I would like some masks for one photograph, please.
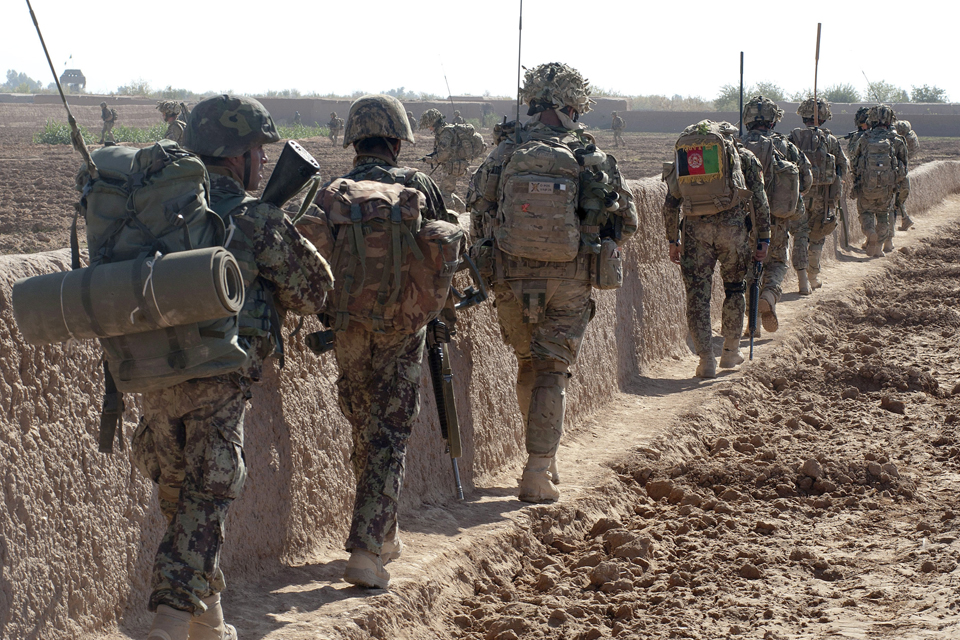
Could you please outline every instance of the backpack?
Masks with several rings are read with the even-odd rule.
[[[486,146],[482,137],[471,124],[464,123],[450,125],[449,129],[453,135],[441,135],[438,146],[448,146],[450,150],[450,160],[468,162],[482,154]]]
[[[498,190],[498,210],[494,236],[500,249],[506,253],[516,257],[551,262],[570,262],[578,256],[580,242],[579,191],[581,168],[573,152],[564,144],[548,139],[531,139],[516,147],[502,168]]]
[[[899,163],[894,151],[892,135],[879,136],[868,134],[861,139],[860,143],[862,147],[859,164],[859,181],[860,193],[867,198],[878,198],[887,196],[896,185],[900,176]]]
[[[208,207],[209,180],[205,167],[196,156],[182,149],[173,141],[164,140],[141,150],[119,146],[104,147],[91,153],[99,172],[98,179],[91,178],[84,164],[77,177],[77,187],[82,193],[77,211],[84,216],[91,267],[111,263],[144,259],[157,255],[220,246],[224,237],[223,221]],[[143,392],[166,388],[192,378],[207,377],[235,371],[247,362],[247,354],[237,343],[238,320],[236,314],[214,320],[175,326],[101,339],[109,373],[120,392]]]
[[[116,121],[118,117],[118,113],[115,108],[111,108],[110,110],[111,116],[111,121]]]
[[[749,197],[746,182],[742,171],[739,153],[733,141],[721,134],[719,126],[714,122],[706,127],[697,125],[687,128],[677,141],[675,147],[675,165],[677,185],[684,203],[684,214],[691,216],[713,215],[730,209]]]
[[[832,185],[838,178],[836,171],[836,158],[829,151],[827,143],[827,135],[823,130],[806,127],[794,129],[790,135],[790,139],[806,156],[811,165],[812,175],[811,186]]]
[[[317,201],[322,213],[321,217],[305,216],[301,219],[300,230],[330,262],[336,284],[335,290],[328,300],[325,314],[331,327],[338,331],[346,330],[353,321],[374,332],[410,334],[417,331],[439,315],[446,301],[463,247],[463,230],[457,225],[439,220],[423,221],[421,211],[426,205],[426,198],[419,190],[396,183],[392,184],[371,180],[356,181],[340,178],[323,189]],[[393,175],[394,179],[404,180],[403,175]]]
[[[768,136],[761,136],[759,140],[748,138],[742,142],[745,147],[756,155],[762,166],[766,193],[771,215],[775,217],[789,218],[795,215],[800,193],[799,188],[800,184],[799,167],[794,163],[789,161]]]
[[[613,116],[611,127],[614,130],[620,130],[625,127],[625,123],[623,119],[619,115],[614,117]]]
[[[908,159],[913,157],[920,149],[919,139],[913,130],[909,121],[903,120],[897,120],[894,125],[897,133],[904,138],[907,151]]]

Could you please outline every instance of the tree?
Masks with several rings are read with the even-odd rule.
[[[910,102],[910,98],[906,91],[882,80],[881,81],[869,83],[866,98],[871,101],[875,100],[881,103],[899,103]]]
[[[920,103],[942,103],[947,102],[946,90],[940,88],[936,86],[928,86],[926,84],[920,87],[912,86],[912,101]]]
[[[749,98],[756,95],[761,95],[775,102],[785,101],[786,95],[783,89],[773,82],[765,81],[756,83],[758,84],[753,88],[749,94]],[[747,99],[748,94],[745,92],[745,99]]]
[[[739,107],[739,97],[740,91],[738,86],[727,84],[721,87],[720,92],[713,102],[714,106],[717,111],[737,111]],[[744,96],[748,98],[750,94],[745,86],[744,92]]]
[[[19,73],[11,69],[6,72],[7,79],[6,83],[0,85],[0,91],[4,91],[18,93],[25,93],[38,92],[43,89],[41,83],[29,77],[24,73]]]
[[[132,81],[127,85],[119,86],[116,92],[117,95],[146,96],[151,96],[152,90],[148,82],[141,78]]]
[[[825,99],[832,103],[855,103],[860,102],[860,94],[852,84],[836,84],[825,89],[822,95]]]

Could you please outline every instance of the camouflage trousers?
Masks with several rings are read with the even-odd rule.
[[[623,136],[622,130],[613,130],[614,136],[614,142],[615,146],[626,146]]]
[[[109,142],[116,142],[115,138],[112,132],[114,125],[113,120],[108,122],[104,122],[102,129],[100,143]]]
[[[726,338],[738,337],[742,334],[745,309],[744,280],[752,255],[752,248],[746,222],[747,215],[740,207],[714,215],[685,218],[683,224],[683,240],[681,254],[681,272],[686,291],[686,308],[688,327],[697,355],[713,355],[711,340],[712,330],[710,315],[713,278],[716,262],[720,262],[725,294],[722,310],[722,335]]]
[[[466,174],[468,166],[466,162],[449,162],[440,166],[440,178],[437,183],[439,189],[447,207],[453,209],[461,214],[466,210],[464,202],[456,193],[458,179]]]
[[[897,219],[901,220],[901,224],[908,222],[912,224],[912,220],[907,213],[905,206],[906,197],[902,196],[900,191],[896,192],[893,215],[889,221],[888,232],[888,236],[879,239],[884,240],[895,237],[896,233]]]
[[[341,411],[351,424],[353,433],[352,465],[357,485],[351,526],[346,545],[348,551],[360,549],[379,554],[385,537],[396,524],[399,500],[403,481],[406,449],[413,425],[420,409],[420,390],[422,362],[425,349],[426,329],[407,335],[390,335],[372,332],[352,324],[346,331],[336,333],[335,354],[341,373],[337,381]]]
[[[865,237],[875,232],[882,241],[891,236],[890,229],[895,210],[896,192],[892,190],[890,193],[879,198],[867,198],[861,195],[857,201],[861,227]]]
[[[808,272],[810,276],[816,276],[820,271],[822,253],[826,237],[833,233],[839,222],[838,213],[834,203],[825,204],[826,191],[829,187],[813,187],[812,191],[816,191],[815,195],[805,197],[804,201],[808,217],[808,225],[810,229],[808,249]]]
[[[772,291],[775,301],[779,301],[782,295],[782,284],[787,272],[787,258],[789,239],[788,229],[792,219],[771,217],[771,240],[768,251],[767,257],[764,262],[764,269],[761,279],[761,291]],[[745,287],[748,291],[754,281],[752,268],[747,268],[745,276]],[[757,243],[755,231],[751,236],[750,245],[754,247]]]
[[[561,280],[534,280],[530,279],[494,283],[494,290],[499,323],[503,339],[514,351],[518,361],[516,393],[525,429],[526,451],[533,455],[555,455],[562,435],[565,409],[565,390],[570,377],[569,368],[576,363],[586,327],[595,314],[595,304],[591,297],[590,282]]]
[[[791,261],[792,265],[795,270],[803,270],[808,268],[808,261],[810,237],[811,231],[809,219],[809,211],[805,210],[803,214],[796,217],[788,219],[787,230],[793,241],[791,253]]]
[[[160,604],[198,614],[207,609],[201,600],[223,591],[225,584],[219,561],[224,538],[224,525],[230,503],[240,495],[246,476],[243,452],[243,419],[252,381],[237,373],[187,381],[166,389],[143,394],[143,415],[132,442],[132,455],[139,470],[158,485],[159,508],[169,523],[155,558],[149,607],[153,612]]]

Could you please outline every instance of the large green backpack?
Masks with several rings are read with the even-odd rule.
[[[163,140],[145,149],[116,146],[105,147],[91,153],[100,175],[93,179],[84,164],[77,177],[77,187],[81,194],[79,212],[85,220],[91,266],[183,251],[222,245],[224,235],[224,222],[208,207],[209,179],[201,160],[172,141]],[[238,321],[236,315],[222,319],[100,339],[105,353],[108,393],[112,380],[119,392],[144,392],[166,388],[192,378],[208,377],[234,371],[246,363],[247,355],[237,342]]]

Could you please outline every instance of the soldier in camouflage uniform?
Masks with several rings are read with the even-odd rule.
[[[250,355],[246,366],[230,374],[190,380],[163,390],[143,393],[143,416],[132,441],[133,457],[139,469],[159,486],[159,500],[168,525],[155,559],[150,609],[157,612],[147,640],[224,640],[237,638],[233,627],[224,623],[220,595],[226,584],[219,564],[228,507],[240,494],[246,475],[243,453],[243,420],[252,385],[260,379],[263,361],[281,347],[280,318],[286,309],[302,314],[318,314],[325,302],[325,291],[333,286],[329,265],[294,228],[281,209],[258,201],[247,193],[259,187],[266,158],[262,145],[280,140],[272,119],[259,102],[249,98],[221,96],[201,101],[190,116],[183,146],[202,157],[211,175],[211,206],[223,219],[228,231],[225,244],[239,262],[246,290],[244,305],[239,316],[239,343]],[[222,123],[227,116],[244,127],[225,127]]]
[[[848,140],[847,145],[847,152],[851,157],[856,147],[857,142],[870,128],[867,122],[869,107],[860,107],[855,115],[855,119],[856,130],[844,137]],[[845,182],[850,182],[852,176],[849,172]]]
[[[614,136],[615,147],[626,147],[626,146],[623,136],[623,131],[625,127],[625,123],[622,117],[619,116],[617,111],[612,111],[612,122],[611,126]]]
[[[351,457],[357,488],[352,520],[346,548],[351,554],[344,573],[344,581],[364,587],[387,588],[390,576],[383,565],[399,557],[402,550],[397,524],[398,506],[403,479],[405,453],[413,423],[419,412],[421,370],[427,327],[410,334],[373,332],[359,322],[351,321],[345,330],[338,330],[334,345],[336,358],[341,373],[337,383],[340,408],[352,426],[354,446]],[[351,105],[346,124],[343,146],[353,145],[356,152],[353,169],[342,178],[357,181],[377,181],[391,184],[399,183],[422,192],[426,199],[426,208],[420,212],[425,220],[439,219],[459,225],[458,219],[448,213],[438,187],[426,174],[397,165],[402,141],[413,142],[414,137],[401,103],[395,97],[369,94],[358,99]],[[338,281],[333,295],[339,295],[342,283]]]
[[[293,122],[294,126],[302,126],[302,117],[299,111],[295,111],[294,117],[293,118]]]
[[[452,120],[452,124],[464,124],[465,121],[461,114],[459,110],[454,110]]]
[[[884,252],[880,242],[891,236],[891,218],[894,214],[898,195],[905,200],[909,194],[910,184],[907,176],[908,168],[908,155],[905,140],[891,128],[894,120],[893,110],[888,106],[882,104],[871,108],[868,114],[868,123],[872,129],[858,139],[851,162],[854,176],[853,195],[857,198],[859,215],[862,229],[867,238],[865,250],[869,257],[884,257]],[[865,177],[863,173],[866,165],[868,145],[875,141],[889,141],[894,165],[889,169],[895,173],[895,185],[879,194],[873,194],[868,197],[864,192]]]
[[[528,457],[520,482],[519,499],[528,502],[548,502],[559,498],[556,455],[563,430],[566,387],[571,376],[570,369],[576,362],[586,328],[595,312],[591,281],[595,263],[593,250],[582,243],[575,258],[569,262],[540,261],[511,255],[502,250],[496,237],[502,191],[501,176],[518,147],[513,123],[505,123],[500,130],[501,141],[483,162],[471,180],[467,201],[471,214],[471,235],[476,241],[471,251],[493,284],[499,323],[504,341],[514,349],[518,362],[516,393],[524,425]],[[520,147],[531,141],[564,145],[582,158],[585,166],[595,161],[607,180],[601,185],[594,174],[583,170],[576,206],[578,215],[598,209],[596,188],[607,193],[605,214],[599,221],[599,237],[623,245],[637,230],[638,220],[633,198],[622,179],[614,158],[594,148],[596,140],[575,121],[590,110],[589,83],[574,69],[562,63],[549,63],[527,70],[521,96],[533,118],[520,131]]]
[[[771,216],[771,231],[768,255],[764,262],[759,309],[763,329],[770,332],[777,331],[779,324],[775,308],[782,295],[782,283],[787,271],[787,256],[791,223],[806,216],[803,195],[810,187],[812,180],[810,164],[805,155],[791,142],[782,135],[773,131],[776,125],[782,118],[784,112],[775,102],[762,96],[755,96],[744,105],[743,122],[747,132],[742,139],[745,145],[757,144],[769,139],[773,146],[785,159],[798,167],[801,196],[798,200],[795,214],[789,218]],[[769,179],[772,175],[772,168],[764,165],[765,191],[769,194]],[[746,289],[750,290],[753,280],[753,269],[748,269],[746,276]],[[751,235],[755,240],[750,244],[756,244],[756,232]]]
[[[915,155],[920,149],[919,139],[908,121],[895,118],[894,124],[894,128],[897,132],[904,140],[907,151],[908,161],[912,160]],[[900,217],[901,221],[900,231],[908,231],[915,224],[907,213],[905,207],[906,196],[901,194],[898,190],[895,206],[896,208],[896,215]],[[894,234],[894,225],[890,224],[890,236],[885,240],[884,247],[884,251],[893,251],[892,238]],[[909,183],[909,174],[906,179]]]
[[[157,108],[163,116],[164,120],[168,125],[164,138],[175,142],[181,145],[185,128],[185,122],[179,118],[181,107],[176,101],[158,101]]]
[[[338,139],[343,130],[344,124],[343,119],[338,117],[336,112],[332,112],[330,115],[330,120],[327,125],[329,130],[329,136],[331,141],[335,146],[338,142]]]
[[[819,128],[826,136],[827,147],[830,154],[834,156],[837,176],[832,185],[815,185],[804,195],[804,203],[810,232],[809,237],[806,275],[809,286],[808,293],[823,286],[819,277],[821,266],[821,257],[826,237],[836,229],[839,221],[837,208],[842,205],[844,179],[848,172],[848,163],[839,141],[830,130],[821,126],[832,117],[829,103],[822,99],[817,99],[817,111],[818,122],[814,123],[814,98],[807,98],[798,106],[797,113],[808,128]],[[801,293],[804,293],[803,280],[800,280]],[[791,133],[791,142],[797,143]]]
[[[112,130],[116,121],[116,114],[115,110],[108,108],[105,102],[101,102],[101,118],[103,122],[101,137],[99,143],[102,144],[115,144],[116,141],[112,133]]]
[[[458,212],[465,212],[465,202],[456,194],[457,182],[459,178],[466,175],[469,162],[455,159],[455,149],[448,142],[453,139],[453,131],[454,125],[448,124],[439,110],[430,108],[422,114],[419,124],[419,129],[431,131],[435,135],[434,151],[423,159],[435,167],[440,166],[440,177],[438,185],[446,203]]]
[[[712,330],[710,315],[712,283],[716,262],[720,262],[725,294],[722,310],[723,351],[720,361],[721,368],[733,368],[744,361],[739,348],[745,313],[745,276],[752,262],[766,260],[770,237],[770,217],[763,179],[763,168],[752,152],[735,142],[746,187],[752,194],[749,202],[741,201],[732,208],[713,215],[683,216],[681,237],[681,207],[683,200],[677,187],[669,187],[662,210],[669,247],[669,259],[680,266],[686,293],[686,312],[689,331],[695,350],[700,358],[695,376],[703,378],[716,378],[717,363],[711,342]],[[684,135],[700,129],[718,126],[721,134],[732,140],[738,130],[727,122],[715,123],[703,121],[686,129]],[[752,222],[758,242],[754,245],[751,239],[751,206],[753,210]]]

